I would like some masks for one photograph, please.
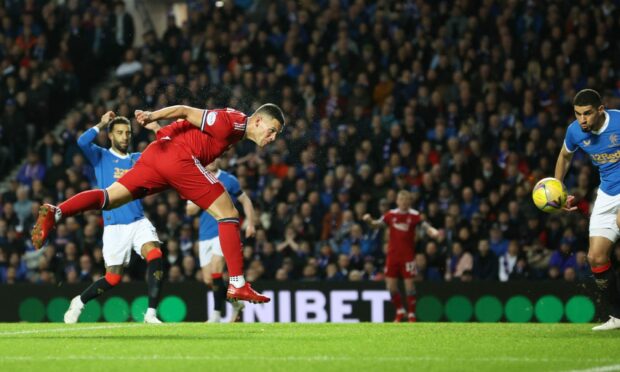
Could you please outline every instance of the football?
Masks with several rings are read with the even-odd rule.
[[[557,179],[552,177],[540,179],[534,187],[532,192],[532,196],[535,206],[544,212],[551,213],[556,213],[562,210],[566,203],[567,199],[567,192],[565,187],[562,182]]]

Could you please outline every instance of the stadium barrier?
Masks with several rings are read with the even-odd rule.
[[[419,283],[418,288],[417,314],[419,321],[488,322],[590,322],[602,318],[595,311],[595,300],[585,286],[562,282],[538,282],[524,281],[509,283],[485,282],[459,283]],[[367,282],[351,283],[319,282],[259,282],[254,286],[273,299],[270,303],[258,305],[247,304],[241,320],[245,322],[387,322],[392,320],[394,311],[382,283]],[[0,322],[61,322],[71,298],[82,291],[87,285],[64,285],[56,287],[26,284],[0,286],[0,298],[4,299],[0,312]],[[112,322],[141,321],[147,306],[146,283],[129,283],[120,286],[87,304],[80,320],[84,322]],[[204,285],[194,282],[164,285],[162,300],[158,309],[161,319],[167,322],[192,321],[204,321],[207,317],[208,309],[212,301],[212,294]],[[225,321],[232,308],[229,303],[225,313]]]

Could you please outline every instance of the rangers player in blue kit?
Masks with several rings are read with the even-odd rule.
[[[86,303],[101,294],[119,284],[122,278],[123,269],[129,262],[132,249],[147,261],[148,308],[144,317],[144,323],[161,323],[156,314],[156,310],[159,300],[163,274],[162,263],[162,253],[159,240],[155,229],[149,220],[145,218],[140,200],[136,199],[116,209],[102,211],[104,223],[103,244],[103,255],[106,267],[106,275],[95,282],[79,295],[72,299],[70,306],[64,316],[65,323],[76,323]],[[84,132],[78,139],[78,145],[95,170],[98,188],[104,189],[119,179],[133,166],[140,156],[140,153],[128,153],[128,148],[131,138],[131,130],[130,121],[124,117],[116,117],[113,112],[108,112],[101,117],[100,123]],[[108,150],[93,143],[99,132],[107,127],[111,146]]]
[[[226,287],[223,280],[222,275],[225,262],[219,239],[217,221],[204,210],[200,216],[199,241],[199,252],[200,264],[203,276],[203,281],[213,289],[214,309],[209,318],[209,322],[220,322],[226,298]],[[253,205],[250,198],[242,191],[238,179],[233,175],[218,168],[218,159],[204,167],[210,172],[222,183],[234,202],[239,201],[241,204],[248,223],[245,233],[247,239],[255,234]],[[233,311],[230,321],[235,322],[244,306],[241,301],[232,301]],[[200,212],[200,208],[189,200],[186,209],[187,215],[194,215]]]
[[[604,330],[620,329],[620,292],[617,285],[618,281],[615,270],[612,266],[610,256],[613,244],[620,238],[619,220],[620,214],[620,110],[605,110],[600,95],[593,89],[583,89],[574,96],[573,105],[576,118],[568,127],[564,143],[556,164],[555,177],[562,181],[567,172],[574,152],[580,149],[587,154],[600,173],[600,183],[593,209],[590,217],[588,259],[599,293],[608,304],[609,321],[592,329],[597,331]],[[573,205],[574,197],[569,194],[565,210],[572,211],[578,209]]]

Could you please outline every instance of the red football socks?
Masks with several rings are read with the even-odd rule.
[[[243,275],[243,258],[241,246],[239,223],[238,219],[234,218],[226,218],[218,221],[218,228],[220,243],[226,262],[229,274],[230,277]]]
[[[68,217],[84,211],[102,209],[105,202],[105,191],[100,189],[95,190],[90,190],[82,192],[74,196],[62,203],[58,206],[62,213],[62,217]]]
[[[415,313],[416,311],[416,296],[414,295],[407,295],[407,303],[408,313]]]
[[[396,310],[397,311],[403,308],[402,299],[400,292],[396,291],[397,292],[391,292],[391,301],[393,304]]]

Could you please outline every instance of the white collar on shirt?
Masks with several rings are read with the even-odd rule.
[[[604,132],[607,128],[609,124],[610,119],[609,114],[605,111],[604,110],[605,120],[603,126],[597,131],[592,131],[593,134],[599,135]]]
[[[126,159],[129,158],[129,153],[128,153],[124,155],[119,153],[115,150],[113,148],[109,148],[110,152],[117,157],[122,159]]]

